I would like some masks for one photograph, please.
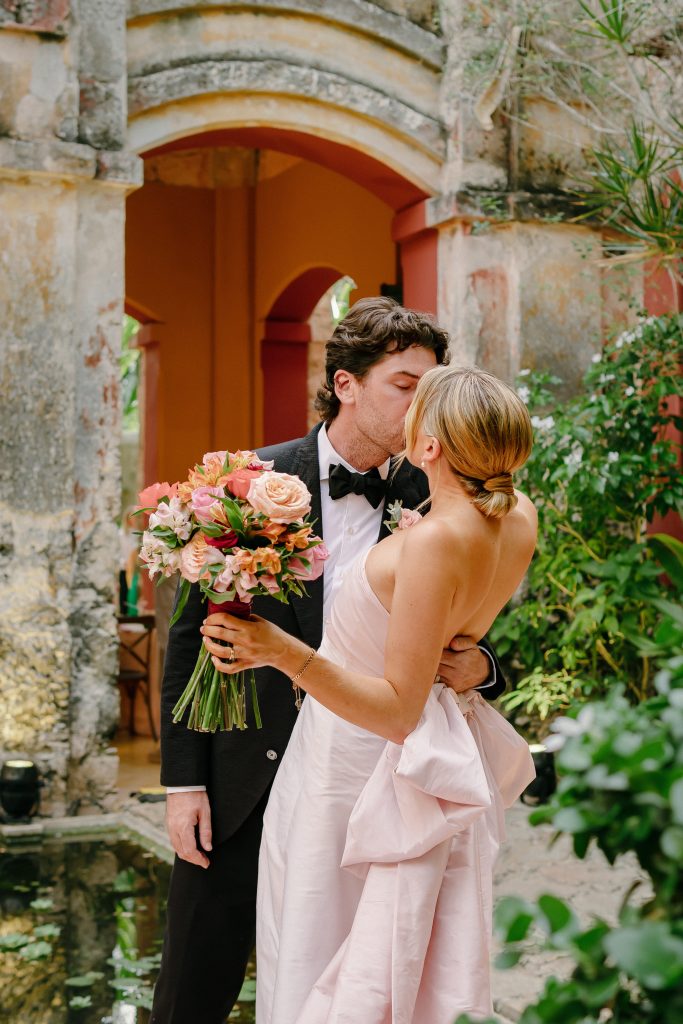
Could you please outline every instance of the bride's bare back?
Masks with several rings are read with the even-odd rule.
[[[425,572],[419,569],[421,559],[405,559],[407,538],[426,560],[433,554],[447,570],[444,584],[451,587],[450,607],[443,623],[443,646],[447,646],[453,636],[470,636],[476,642],[487,633],[500,612],[519,586],[531,561],[536,541],[537,517],[535,507],[525,495],[517,491],[518,505],[502,519],[487,518],[466,500],[453,503],[452,516],[442,512],[429,515],[409,529],[397,531],[370,551],[366,565],[368,583],[386,609],[391,613],[397,579],[401,579],[402,589],[412,590],[429,604],[430,581]]]

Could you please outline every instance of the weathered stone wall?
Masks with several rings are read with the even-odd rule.
[[[99,46],[84,14],[99,17],[102,29],[117,23],[120,44],[125,34],[123,3],[69,5],[45,0],[34,20],[0,19],[0,95],[0,294],[2,298],[0,436],[0,519],[2,534],[0,565],[0,758],[20,754],[36,759],[46,784],[41,801],[42,812],[60,814],[106,804],[116,782],[116,756],[108,744],[118,718],[117,649],[114,592],[119,554],[115,520],[119,502],[118,432],[118,368],[123,292],[123,219],[125,194],[138,177],[138,159],[121,152],[126,123],[122,47],[118,51],[119,75],[100,35]],[[111,83],[98,95],[94,114],[84,81]],[[85,136],[100,148],[77,141]]]
[[[567,192],[580,174],[591,131],[572,115],[571,96],[558,102],[527,90],[519,103],[496,93],[496,75],[505,73],[504,43],[512,31],[509,4],[470,0],[202,0],[1,0],[0,5],[0,295],[2,299],[0,524],[0,758],[9,752],[36,756],[48,781],[43,808],[60,813],[105,803],[114,781],[115,760],[107,746],[118,715],[114,594],[119,545],[114,523],[119,501],[118,350],[123,298],[124,195],[141,181],[137,153],[201,131],[262,126],[334,140],[393,168],[428,197],[418,211],[407,211],[419,231],[438,231],[438,314],[453,335],[456,357],[482,363],[509,380],[524,365],[552,369],[573,389],[620,301],[595,258],[601,250],[599,232],[569,224]],[[185,172],[193,183],[227,186],[251,167],[252,152],[219,149],[207,160],[206,152],[155,159],[147,172],[161,182]],[[320,343],[311,348],[311,380],[319,371]],[[560,0],[544,5],[551,20]]]

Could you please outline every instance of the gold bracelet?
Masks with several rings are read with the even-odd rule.
[[[298,711],[301,707],[303,698],[301,689],[297,684],[298,678],[299,680],[308,667],[315,656],[316,652],[312,647],[305,661],[301,668],[295,675],[291,677],[292,687],[295,694],[295,705]]]

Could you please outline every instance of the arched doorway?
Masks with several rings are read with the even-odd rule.
[[[412,211],[423,206],[425,190],[390,167],[347,144],[275,127],[222,128],[161,142],[145,152],[145,185],[128,198],[126,243],[127,293],[132,303],[159,311],[160,327],[156,437],[157,478],[177,479],[204,451],[217,448],[253,446],[302,434],[305,428],[306,384],[305,362],[306,322],[318,299],[332,282],[348,273],[358,285],[354,298],[380,293],[384,284],[404,289],[405,303],[436,312],[436,233],[411,225]],[[413,259],[415,238],[420,239],[420,260]]]

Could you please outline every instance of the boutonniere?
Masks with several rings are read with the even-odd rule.
[[[383,522],[392,533],[396,530],[406,529],[420,521],[423,516],[416,510],[403,508],[402,500],[397,500],[388,506],[389,518]]]

